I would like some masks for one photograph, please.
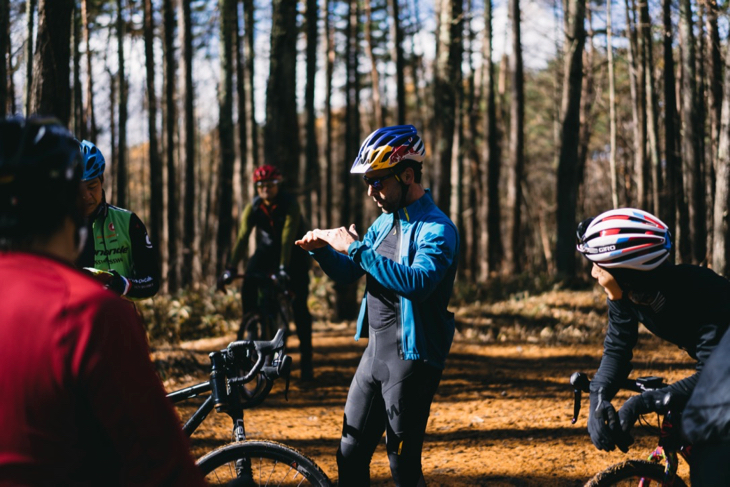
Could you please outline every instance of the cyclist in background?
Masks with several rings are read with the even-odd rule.
[[[249,259],[246,268],[246,273],[276,275],[281,283],[293,292],[292,307],[293,314],[300,345],[300,367],[302,380],[313,380],[312,347],[312,318],[307,306],[309,287],[309,269],[312,261],[308,254],[294,244],[295,238],[304,234],[305,224],[299,205],[295,197],[289,193],[280,190],[279,186],[283,179],[282,175],[277,168],[271,165],[264,165],[254,171],[253,180],[257,193],[252,202],[245,207],[242,214],[238,236],[225,270],[219,278],[218,287],[229,284],[236,273],[236,268],[247,252],[249,236],[255,227],[257,229],[256,250]],[[243,311],[245,316],[258,312],[258,294],[260,284],[256,278],[244,279],[242,290]]]
[[[681,409],[689,398],[710,355],[722,338],[730,323],[730,282],[709,269],[693,265],[673,265],[669,259],[672,242],[668,227],[652,214],[634,208],[623,208],[609,211],[580,223],[577,232],[577,250],[593,263],[592,275],[604,289],[608,297],[608,326],[601,363],[590,385],[590,405],[588,429],[593,444],[600,450],[612,451],[616,446],[625,452],[632,441],[629,431],[640,415],[656,411],[668,391],[672,393],[673,403]],[[629,398],[617,413],[611,403],[623,379],[627,378],[632,368],[633,349],[637,343],[639,321],[655,335],[684,349],[696,362],[694,374],[662,389],[642,393]]]
[[[0,307],[0,418],[0,485],[149,485],[201,486],[205,484],[188,451],[188,441],[150,361],[144,331],[133,308],[72,266],[86,235],[79,195],[82,158],[77,144],[67,130],[51,119],[0,119],[0,294],[3,303]]]
[[[455,225],[435,204],[430,195],[421,185],[422,162],[425,155],[424,144],[413,125],[379,128],[364,141],[350,172],[363,175],[369,194],[383,213],[370,227],[361,242],[354,226],[308,232],[298,243],[316,258],[326,273],[337,282],[350,283],[366,275],[366,292],[360,310],[355,338],[369,337],[369,341],[349,390],[345,409],[341,441],[337,454],[339,485],[364,487],[370,483],[370,461],[384,431],[392,476],[398,486],[425,486],[422,469],[421,454],[431,403],[438,387],[453,338],[455,322],[447,307],[452,291],[458,259],[459,237]]]
[[[83,158],[82,195],[84,215],[88,220],[88,230],[89,238],[76,263],[78,267],[84,268],[96,276],[112,291],[129,299],[142,299],[152,297],[157,293],[160,283],[160,266],[157,255],[144,225],[135,213],[107,203],[103,186],[106,163],[103,154],[93,143],[85,140],[79,143]]]

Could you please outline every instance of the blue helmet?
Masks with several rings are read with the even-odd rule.
[[[103,175],[105,168],[105,158],[99,149],[92,143],[86,140],[80,141],[80,148],[83,155],[83,170],[82,181],[88,181],[94,179]]]
[[[353,174],[363,174],[369,171],[392,168],[401,162],[407,160],[412,160],[422,164],[425,154],[425,147],[415,127],[411,125],[402,125],[381,128],[373,132],[363,143],[350,171]]]

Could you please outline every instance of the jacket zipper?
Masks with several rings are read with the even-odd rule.
[[[396,332],[398,353],[400,358],[404,359],[405,354],[404,351],[402,335],[403,333],[403,329],[401,315],[402,307],[401,300],[404,298],[398,294],[398,299],[396,303],[396,324],[397,328]],[[401,248],[403,232],[403,229],[398,219],[398,212],[394,216],[394,225],[398,224],[398,232],[397,247],[398,251],[397,258],[397,263],[401,265],[401,257],[402,253]]]

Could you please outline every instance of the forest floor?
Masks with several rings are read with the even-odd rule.
[[[535,296],[521,296],[486,305],[477,302],[457,309],[457,333],[437,395],[432,406],[423,453],[423,468],[429,486],[493,485],[498,486],[578,486],[609,465],[630,458],[646,458],[656,441],[656,435],[644,427],[636,430],[637,441],[628,454],[600,452],[593,447],[586,432],[587,396],[577,424],[571,425],[573,395],[568,380],[573,371],[586,371],[591,377],[599,365],[605,328],[605,298],[597,291],[552,291]],[[315,382],[300,382],[296,335],[291,336],[288,347],[294,363],[288,402],[284,400],[284,381],[278,381],[265,403],[246,412],[245,425],[249,439],[271,439],[293,446],[315,460],[334,482],[338,476],[335,459],[348,387],[367,341],[354,342],[354,323],[316,322],[314,332]],[[209,371],[208,351],[224,348],[234,335],[153,347],[153,358],[168,391],[205,380]],[[643,331],[635,353],[633,376],[658,375],[672,382],[692,373],[693,363],[685,353]],[[193,436],[192,447],[195,458],[230,441],[231,421],[225,414],[213,414]],[[383,442],[376,451],[371,464],[372,485],[393,485]],[[200,403],[193,400],[177,409],[186,419]],[[621,393],[613,403],[618,407],[630,393]],[[680,464],[680,475],[688,479],[687,464]],[[655,424],[657,417],[646,417]]]

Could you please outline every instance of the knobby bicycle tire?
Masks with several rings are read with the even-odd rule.
[[[305,486],[328,487],[332,485],[327,476],[315,462],[293,448],[276,442],[265,440],[247,440],[226,445],[207,454],[196,462],[210,485],[225,485],[250,487],[259,486]]]
[[[584,487],[638,486],[641,479],[645,479],[644,486],[665,486],[664,481],[664,465],[641,460],[629,460],[611,466],[596,475],[586,483]],[[680,477],[675,477],[672,486],[675,487],[687,487],[685,482]]]

